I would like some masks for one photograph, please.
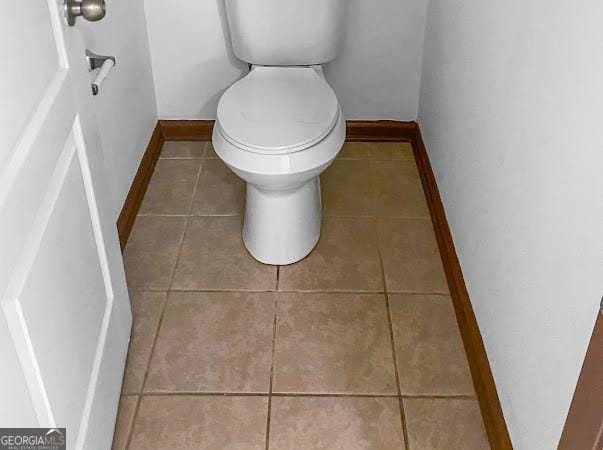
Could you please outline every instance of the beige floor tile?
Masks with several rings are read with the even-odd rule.
[[[134,418],[138,396],[122,396],[120,400],[113,439],[112,450],[125,450]]]
[[[160,318],[161,313],[166,297],[166,293],[160,292],[139,292],[133,291],[130,296],[132,310],[133,322],[122,389],[123,393],[138,393],[141,391],[145,373],[147,369],[150,357],[152,346],[155,336]]]
[[[474,394],[473,383],[451,300],[448,296],[436,295],[420,295],[390,294],[389,298],[401,392],[407,395],[469,395]]]
[[[364,142],[346,142],[343,146],[338,155],[338,158],[343,159],[370,159],[372,151],[371,150],[374,143]]]
[[[172,158],[176,159],[181,158],[185,159],[194,158],[200,158],[205,155],[206,151],[207,142],[201,141],[202,142],[184,141],[165,141],[160,157],[165,159]]]
[[[268,392],[270,376],[275,293],[229,293],[171,292],[169,296],[145,386],[145,391],[229,392]]]
[[[185,226],[185,217],[153,216],[139,216],[136,220],[126,247],[124,257],[128,286],[131,291],[138,290],[168,290],[172,274]]]
[[[160,159],[157,164],[142,202],[139,213],[151,215],[156,214],[175,214],[184,215],[188,213],[192,199],[195,185],[199,172],[202,161],[195,159]]]
[[[412,145],[408,142],[394,142],[390,143],[386,142],[374,143],[372,149],[372,159],[377,159],[409,160],[414,160]]]
[[[173,289],[188,290],[228,290],[232,289],[265,291],[275,289],[276,283],[276,267],[262,264],[251,257],[244,247],[241,236],[242,218],[237,216],[230,217],[190,217],[180,257],[176,269],[173,285]]]
[[[457,399],[404,399],[404,407],[409,443],[409,447],[413,450],[450,450],[454,449],[471,450],[485,450],[490,449],[484,427],[477,400]]]
[[[169,449],[188,450],[186,449],[209,450],[227,449],[236,450],[264,450],[268,399],[264,397],[202,396],[151,396],[142,398],[132,434],[129,450]]]
[[[336,160],[321,176],[321,190],[323,206],[323,215],[328,216],[371,216],[375,214],[375,204],[370,172],[365,161],[357,160]]]
[[[321,238],[316,248],[303,260],[292,265],[280,267],[279,289],[286,290],[332,290],[355,291],[383,291],[383,285],[378,250],[376,223],[373,219],[352,218],[325,218],[322,223]]]
[[[300,397],[272,397],[269,448],[275,450],[298,450],[302,449],[323,450],[404,450],[404,441],[398,400],[394,398],[359,398],[325,397],[306,398]]]
[[[215,159],[211,159],[204,162],[194,200],[191,214],[196,215],[226,215],[243,214],[245,205],[245,182],[224,164],[221,160]]]
[[[413,160],[413,155],[411,143],[406,142],[397,142],[393,143],[385,142],[346,142],[339,154],[339,158],[344,159],[358,159]]]
[[[379,219],[381,248],[384,266],[387,288],[389,292],[442,293],[449,293],[432,225],[430,219]]]
[[[273,391],[292,393],[341,393],[396,394],[395,375],[386,306],[383,294],[327,294],[291,293],[280,294],[277,306],[277,328],[275,340],[275,354]]]
[[[373,185],[375,190],[376,213],[380,216],[411,218],[416,217],[429,217],[429,213],[418,171],[414,161],[371,161],[370,165]]]

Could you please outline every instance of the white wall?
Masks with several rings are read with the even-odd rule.
[[[426,0],[350,0],[350,11],[346,36],[340,56],[326,67],[327,78],[333,86],[348,118],[414,120],[417,113]],[[145,0],[150,45],[151,49],[159,116],[166,119],[215,119],[217,103],[224,90],[247,72],[247,65],[236,59],[232,53],[223,0],[175,0],[169,1]]]
[[[157,112],[144,9],[143,0],[107,0],[107,14],[103,21],[92,23],[79,19],[77,25],[82,31],[86,46],[95,53],[115,56],[117,63],[101,88],[94,100],[101,138],[111,179],[110,183],[114,191],[114,216],[118,216],[151,135],[157,119]]]
[[[603,26],[603,2],[596,0],[569,3],[544,0],[485,2],[478,0],[431,0],[428,13],[419,118],[468,286],[515,448],[533,450],[556,448],[579,373],[603,289]]]

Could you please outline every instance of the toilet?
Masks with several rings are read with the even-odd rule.
[[[321,197],[319,176],[335,159],[345,140],[345,121],[337,97],[325,78],[321,65],[335,58],[345,19],[348,0],[225,0],[234,54],[251,65],[249,73],[226,90],[219,101],[212,140],[216,153],[232,171],[246,182],[246,202],[242,233],[243,241],[250,254],[264,264],[284,265],[296,262],[308,255],[319,241],[321,224]]]

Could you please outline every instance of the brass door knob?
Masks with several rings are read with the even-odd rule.
[[[104,17],[106,12],[105,1],[103,0],[65,0],[65,12],[68,24],[71,26],[75,25],[76,17],[81,16],[89,21],[99,21]]]

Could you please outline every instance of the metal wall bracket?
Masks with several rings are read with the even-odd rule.
[[[112,60],[115,66],[116,62],[116,58],[112,56],[98,55],[87,49],[86,50],[86,58],[88,65],[89,71],[91,71],[100,68],[103,64],[105,60]]]

